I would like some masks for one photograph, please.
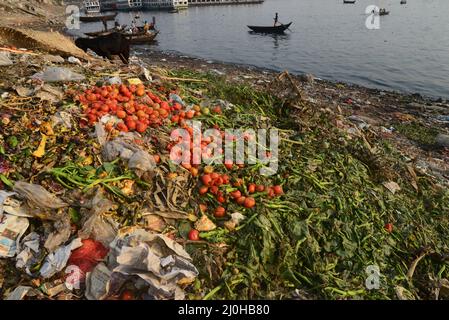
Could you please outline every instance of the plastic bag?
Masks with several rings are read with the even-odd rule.
[[[60,199],[53,194],[49,192],[39,185],[19,181],[15,183],[13,190],[16,192],[27,200],[32,207],[34,206],[43,209],[57,209],[69,206]]]
[[[80,81],[86,79],[83,75],[76,73],[69,69],[60,67],[47,67],[44,71],[37,73],[32,76],[32,80],[33,79],[41,80],[47,82],[72,81]]]
[[[98,192],[92,200],[91,205],[91,214],[87,220],[84,224],[82,230],[80,230],[78,234],[82,239],[91,238],[102,243],[103,245],[108,246],[113,241],[116,236],[118,228],[118,224],[110,217],[103,215],[115,206],[111,201],[106,198],[104,198],[102,193]]]
[[[0,66],[9,66],[13,64],[13,62],[10,58],[10,57],[9,53],[5,52],[0,52]]]
[[[54,224],[55,231],[50,234],[45,242],[44,246],[49,252],[53,252],[58,247],[69,239],[71,234],[71,223],[69,215],[64,215],[61,220],[56,221]]]

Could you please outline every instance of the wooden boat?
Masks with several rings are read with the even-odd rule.
[[[355,4],[356,0],[343,0],[343,3],[346,4]]]
[[[94,15],[80,16],[80,21],[83,22],[96,22],[105,20],[107,21],[114,20],[116,17],[118,13],[113,13],[115,14],[103,15]]]
[[[143,32],[138,32],[140,33],[130,35],[126,34],[127,38],[130,39],[131,43],[131,45],[142,45],[152,43],[155,39],[159,32],[160,31],[157,31],[149,33]]]
[[[385,15],[389,15],[390,12],[388,11],[380,11],[379,14],[381,16]]]
[[[128,34],[126,32],[126,26],[125,24],[121,30],[117,30],[116,28],[109,29],[108,31],[87,32],[83,33],[87,36],[92,37],[107,35],[110,34],[114,32],[119,32],[124,34]],[[139,31],[137,34],[138,35],[142,34],[145,32],[143,27],[137,27]],[[150,25],[150,29],[148,30],[155,30],[154,25]]]
[[[286,24],[282,24],[278,26],[249,26],[247,27],[255,32],[264,33],[282,33],[289,28],[292,23],[291,21],[290,23]]]
[[[401,0],[400,3],[401,4],[407,4],[407,1],[405,0]]]
[[[131,45],[139,45],[148,44],[154,41],[159,32],[160,31],[156,31],[148,33],[144,31],[132,34],[129,34],[125,32],[121,31],[122,34],[126,36],[130,41]],[[111,30],[109,31],[97,32],[85,33],[85,35],[89,36],[94,38],[98,36],[104,36],[118,31]]]

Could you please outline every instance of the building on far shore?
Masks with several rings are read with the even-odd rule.
[[[241,4],[254,4],[263,3],[265,0],[101,0],[95,2],[99,2],[101,7],[101,11],[107,11],[120,10],[124,11],[139,10],[160,10],[181,9],[188,8],[188,6],[211,5]]]
[[[188,2],[189,6],[210,5],[217,5],[236,4],[257,4],[262,3],[265,1],[263,0],[188,0]]]
[[[114,0],[103,0],[102,4],[107,1],[108,5],[103,5],[104,10],[120,10],[126,11],[135,10],[168,10],[173,9],[188,8],[188,0]],[[115,9],[113,8],[115,2]]]

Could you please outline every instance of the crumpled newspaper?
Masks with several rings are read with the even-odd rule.
[[[24,237],[21,242],[20,249],[20,253],[16,257],[16,268],[21,269],[25,269],[26,273],[31,276],[32,274],[30,267],[34,264],[38,262],[41,253],[40,244],[40,235],[35,232],[31,232],[31,233]]]
[[[15,216],[14,215],[4,214],[0,219],[0,257],[14,257],[16,254],[20,245],[20,240],[23,235],[29,226],[29,222],[27,218]]]
[[[180,244],[162,234],[153,234],[141,229],[134,229],[130,234],[120,235],[110,244],[111,250],[108,264],[113,273],[118,273],[128,276],[137,276],[144,280],[149,286],[148,294],[158,299],[173,299],[180,300],[184,299],[184,292],[182,286],[193,282],[199,273],[195,266],[191,263],[192,259]]]

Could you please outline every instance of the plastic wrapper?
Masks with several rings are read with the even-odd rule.
[[[19,181],[15,183],[14,187],[14,191],[23,197],[32,204],[40,208],[45,209],[56,209],[66,207],[69,205],[67,204],[53,194],[44,189],[42,186]]]
[[[36,73],[31,78],[41,80],[47,82],[73,81],[80,81],[86,79],[83,75],[76,73],[69,69],[61,67],[47,67],[44,71]]]

